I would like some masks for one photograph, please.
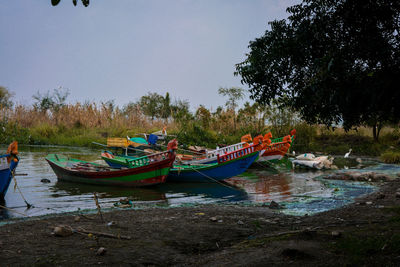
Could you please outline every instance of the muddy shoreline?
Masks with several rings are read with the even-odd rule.
[[[104,223],[98,214],[84,215],[65,215],[25,221],[0,226],[0,265],[47,266],[117,265],[122,266],[162,266],[169,265],[186,266],[190,265],[227,266],[272,265],[276,266],[299,265],[327,266],[348,265],[378,265],[395,266],[400,264],[400,180],[396,179],[381,184],[379,191],[359,199],[354,203],[339,209],[325,212],[310,216],[292,216],[284,215],[268,207],[247,207],[236,205],[207,205],[164,209],[160,208],[152,208],[140,210],[125,210],[103,213]],[[53,235],[54,226],[66,225],[76,232],[63,237]],[[101,236],[102,233],[131,238],[123,239]],[[100,247],[106,248],[102,255],[98,255]]]

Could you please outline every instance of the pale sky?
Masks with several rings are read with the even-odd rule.
[[[29,105],[33,103],[32,96],[38,92],[43,94],[61,86],[69,90],[70,94],[67,101],[71,103],[89,101],[98,102],[112,100],[121,107],[129,102],[135,101],[149,92],[156,92],[163,95],[168,91],[171,97],[189,101],[192,109],[202,104],[213,109],[225,103],[225,98],[218,95],[217,88],[238,86],[247,89],[234,74],[236,64],[244,60],[249,42],[263,35],[270,20],[287,18],[286,8],[301,1],[294,0],[91,0],[89,7],[84,8],[79,0],[76,7],[72,5],[72,0],[62,0],[58,6],[51,6],[51,0],[0,0],[0,85],[5,87],[14,94],[13,100],[20,104]]]

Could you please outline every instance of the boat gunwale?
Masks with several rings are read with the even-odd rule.
[[[259,153],[259,151],[255,151],[241,157],[235,158],[235,159],[224,162],[218,163],[208,163],[201,166],[197,165],[196,164],[196,168],[190,168],[190,167],[179,169],[175,167],[177,166],[183,166],[181,165],[174,165],[170,170],[170,172],[190,172],[202,170],[207,170],[212,169],[234,163],[235,162],[253,156],[258,153]],[[188,166],[194,166],[192,165],[187,165]],[[187,166],[185,165],[187,164],[183,164],[183,165]]]

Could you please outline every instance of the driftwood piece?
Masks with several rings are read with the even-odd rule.
[[[328,224],[311,228],[308,228],[290,231],[276,233],[263,236],[265,238],[278,237],[284,235],[296,234],[303,233],[311,232],[315,232],[319,230],[323,230],[325,228],[335,227],[342,226],[362,225],[369,224],[378,224],[383,222],[379,220],[380,221],[347,221],[345,222]]]
[[[108,233],[93,231],[89,231],[82,228],[77,228],[79,229],[74,229],[74,232],[88,234],[92,234],[98,236],[108,237],[111,238],[120,239],[131,240],[131,238],[130,236],[116,235]]]
[[[58,225],[54,227],[51,228],[55,229],[58,228],[62,228],[62,230],[68,230],[69,233],[76,233],[84,235],[91,234],[95,236],[99,236],[111,238],[120,239],[129,240],[133,239],[130,236],[118,235],[113,234],[109,233],[102,232],[92,231],[87,230],[80,227],[75,229],[68,225]],[[67,236],[70,234],[65,235],[63,234],[56,234],[54,230],[53,233],[59,236]],[[58,233],[60,232],[59,230],[61,229],[57,229]]]
[[[95,218],[92,218],[82,213],[78,213],[79,216],[86,219],[91,220],[95,220]]]

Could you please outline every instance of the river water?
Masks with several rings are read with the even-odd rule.
[[[251,168],[242,175],[226,180],[226,183],[170,183],[144,188],[126,188],[88,185],[64,182],[58,181],[54,173],[44,158],[49,153],[61,153],[73,157],[91,161],[101,162],[100,155],[101,150],[97,149],[52,146],[32,147],[20,146],[20,162],[17,169],[17,174],[27,174],[16,176],[18,186],[27,202],[34,206],[28,210],[18,189],[14,189],[14,182],[11,183],[3,204],[10,210],[0,209],[0,220],[10,219],[18,217],[35,216],[57,213],[92,210],[96,209],[93,193],[97,192],[102,209],[120,209],[116,206],[121,198],[129,197],[132,201],[134,208],[141,208],[157,206],[162,207],[170,207],[210,203],[219,204],[268,205],[272,200],[286,207],[281,212],[288,214],[299,215],[310,214],[340,207],[349,203],[356,197],[373,192],[377,188],[372,184],[368,183],[326,180],[321,177],[333,171],[316,171],[292,170],[289,164],[284,162],[271,168],[255,164],[256,168]],[[341,171],[348,168],[360,171],[373,171],[382,172],[393,175],[400,172],[400,166],[380,163],[370,159],[364,159],[362,164],[358,164],[354,159],[342,161]],[[50,183],[41,182],[46,178]],[[6,147],[0,147],[4,152]]]

